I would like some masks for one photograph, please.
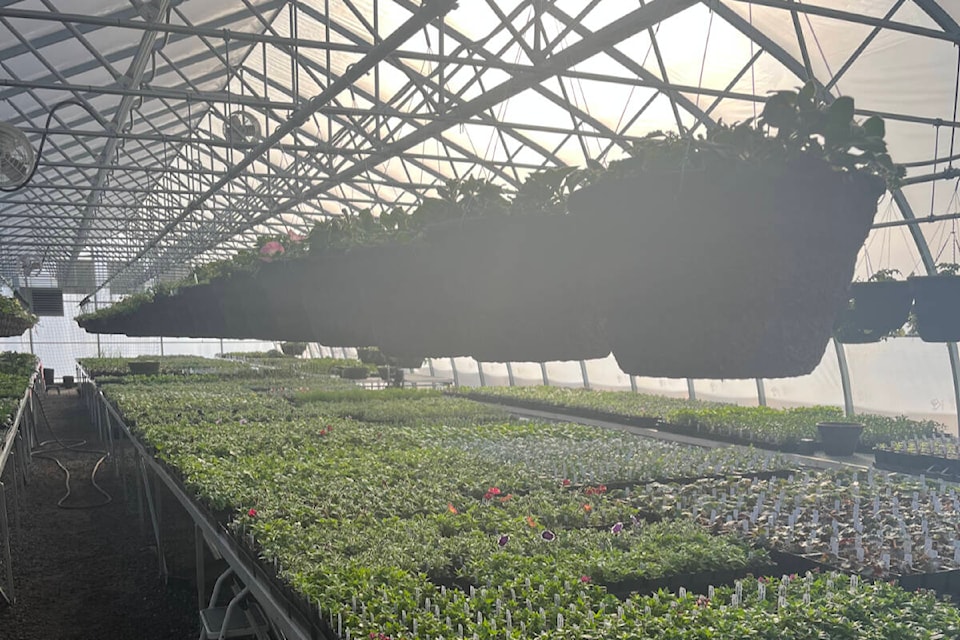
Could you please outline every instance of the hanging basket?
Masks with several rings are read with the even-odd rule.
[[[924,342],[955,342],[960,340],[960,276],[948,275],[927,276],[909,277],[908,281],[915,300],[914,311],[916,318],[916,331]]]
[[[849,302],[838,315],[834,332],[835,339],[843,343],[869,343],[876,342],[901,328],[907,321],[913,300],[910,284],[906,281],[857,282],[850,285]]]
[[[780,377],[806,375],[819,364],[831,335],[837,311],[846,298],[858,251],[868,234],[884,184],[876,176],[835,171],[818,158],[801,158],[789,162],[752,165],[734,162],[705,171],[647,173],[628,180],[601,182],[572,195],[569,207],[583,222],[584,250],[597,259],[591,266],[604,288],[610,344],[622,371],[630,374],[659,377],[729,378]]]
[[[575,234],[577,228],[567,216],[531,215],[490,215],[441,223],[427,229],[413,256],[406,258],[412,270],[397,269],[397,274],[412,273],[393,286],[395,292],[426,286],[427,290],[401,298],[419,300],[420,313],[429,312],[416,321],[416,331],[425,334],[415,339],[404,325],[389,328],[393,334],[405,329],[407,347],[427,356],[471,356],[481,361],[532,361],[577,360],[606,357],[609,351],[588,281],[579,261],[583,258]],[[380,343],[387,353],[398,353],[399,339]],[[394,299],[391,310],[403,305],[404,301]]]

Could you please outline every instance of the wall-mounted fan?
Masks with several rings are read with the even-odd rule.
[[[9,123],[0,122],[0,188],[7,189],[13,189],[25,183],[29,178],[35,163],[36,155],[33,147],[24,133]]]
[[[253,143],[259,141],[262,135],[260,122],[250,113],[243,111],[235,111],[229,115],[223,126],[223,133],[226,140],[232,144],[241,143]]]

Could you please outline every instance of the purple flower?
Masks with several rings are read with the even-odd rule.
[[[500,547],[504,547],[509,541],[509,536],[505,534],[500,536],[498,540],[498,544]]]
[[[553,541],[556,537],[556,536],[552,531],[548,530],[544,530],[541,535],[542,539],[546,541]]]
[[[623,530],[623,526],[624,526],[622,522],[618,522],[612,526],[611,529],[611,533],[614,534],[619,534]]]

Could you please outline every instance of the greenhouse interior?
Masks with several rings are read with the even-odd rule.
[[[0,0],[0,639],[241,638],[267,640],[960,639],[960,49],[960,0],[549,0]]]

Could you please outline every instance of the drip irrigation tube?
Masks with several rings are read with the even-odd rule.
[[[55,433],[46,415],[41,397],[38,394],[37,398],[43,420],[53,439],[41,442],[36,451],[31,452],[31,457],[52,461],[64,472],[66,493],[57,501],[57,507],[65,509],[91,509],[104,506],[112,502],[113,497],[97,483],[96,476],[101,466],[109,456],[109,452],[98,449],[86,449],[80,448],[87,444],[87,440],[60,440]],[[72,489],[70,484],[71,474],[67,467],[57,458],[51,454],[59,452],[66,452],[100,454],[100,458],[96,462],[90,475],[91,484],[105,498],[100,502],[87,505],[71,505],[65,504],[72,494]],[[49,448],[47,448],[55,444],[59,446]]]

